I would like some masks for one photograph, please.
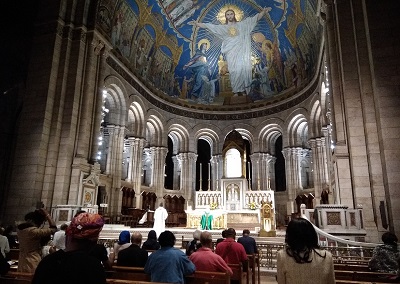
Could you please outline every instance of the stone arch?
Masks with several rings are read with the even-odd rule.
[[[171,139],[172,139],[173,143],[173,154],[177,154],[181,152],[188,152],[189,146],[189,134],[186,128],[183,126],[179,124],[174,124],[169,127],[168,134]]]
[[[311,107],[309,123],[309,136],[310,138],[319,137],[321,136],[322,125],[322,121],[321,112],[322,111],[321,107],[321,103],[319,100],[315,100]]]
[[[283,137],[283,127],[282,129],[283,122],[282,120],[274,119],[273,120],[269,120],[261,124],[263,125],[258,132],[259,133],[258,137],[259,149],[260,152],[270,153],[271,155],[275,155],[275,144],[278,137],[282,135]]]
[[[131,103],[128,110],[127,133],[129,135],[137,137],[144,137],[145,135],[145,108],[142,103],[141,100],[136,100],[135,98],[135,101],[131,102]]]
[[[162,116],[154,112],[154,114],[150,114],[147,119],[146,124],[146,139],[150,146],[166,146],[167,144],[167,137],[164,137],[164,126]]]
[[[114,125],[125,126],[126,122],[126,109],[127,109],[125,96],[127,92],[121,80],[114,76],[110,76],[104,79],[104,83],[103,102],[105,108],[109,109],[107,116],[107,122]]]
[[[307,119],[308,115],[305,109],[298,109],[290,115],[287,121],[287,136],[286,140],[287,142],[286,147],[306,147],[308,139],[308,123]]]

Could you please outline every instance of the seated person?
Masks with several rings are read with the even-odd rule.
[[[204,271],[217,272],[227,272],[231,275],[233,274],[231,269],[221,257],[212,251],[213,244],[212,243],[212,236],[210,232],[205,231],[200,234],[200,241],[202,246],[195,252],[194,252],[188,257],[194,264],[196,266],[196,270]]]
[[[158,250],[160,247],[160,245],[157,240],[157,236],[155,231],[154,230],[150,230],[148,234],[147,240],[143,243],[142,248],[149,251],[150,250]]]
[[[225,229],[221,232],[222,238],[218,238],[216,241],[216,246],[226,238],[226,235],[227,229]]]
[[[103,227],[104,222],[101,216],[97,214],[86,213],[81,213],[74,217],[66,231],[66,249],[57,251],[49,255],[42,259],[37,268],[33,277],[32,284],[63,283],[85,284],[90,283],[106,284],[106,276],[104,268],[100,260],[90,255],[90,251],[96,246],[99,235]]]
[[[187,244],[186,251],[186,255],[189,256],[199,248],[201,247],[201,244],[199,240],[200,238],[201,231],[199,230],[195,230],[193,233],[193,240]]]
[[[399,267],[400,254],[397,243],[398,240],[396,235],[390,232],[385,232],[382,236],[383,245],[380,245],[374,248],[372,257],[369,262],[369,269],[373,271],[389,273],[398,273]]]
[[[142,235],[138,232],[134,232],[131,237],[131,242],[132,244],[127,248],[119,252],[117,260],[117,265],[119,266],[142,267],[144,267],[147,261],[148,257],[148,252],[144,249],[140,247],[142,242]]]
[[[115,263],[113,262],[117,262],[119,252],[129,247],[132,244],[130,243],[131,237],[130,232],[126,230],[123,230],[119,235],[119,240],[114,245],[113,250],[109,255],[109,262],[111,265]]]
[[[257,247],[255,239],[252,237],[250,237],[250,232],[248,229],[244,229],[243,232],[242,237],[238,238],[237,242],[243,245],[247,254],[253,254],[258,252],[257,249]]]
[[[174,247],[176,239],[173,233],[167,230],[161,233],[158,240],[161,246],[161,248],[150,255],[144,269],[147,274],[151,274],[151,282],[183,283],[185,283],[184,276],[195,273],[195,266],[181,250]]]
[[[227,264],[243,264],[243,270],[246,270],[248,266],[248,260],[246,252],[243,246],[235,241],[236,232],[233,228],[229,228],[226,232],[226,238],[216,246],[215,253],[221,256]]]

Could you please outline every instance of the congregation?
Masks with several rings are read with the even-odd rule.
[[[68,224],[63,224],[58,231],[54,221],[45,209],[40,209],[25,215],[25,222],[19,225],[17,233],[19,245],[18,272],[32,274],[32,283],[54,283],[55,279],[60,283],[107,283],[112,271],[116,268],[129,267],[133,269],[141,269],[151,282],[174,283],[186,283],[186,279],[196,272],[209,272],[224,273],[230,277],[230,283],[242,283],[240,279],[233,277],[237,269],[247,272],[250,256],[258,253],[256,241],[251,237],[248,229],[243,230],[243,235],[236,240],[236,232],[233,227],[222,231],[222,236],[214,245],[212,235],[209,231],[194,230],[192,241],[188,242],[186,250],[175,248],[176,238],[173,232],[164,229],[157,238],[156,230],[150,230],[146,240],[142,245],[143,235],[138,232],[121,231],[118,240],[109,251],[104,245],[98,243],[99,234],[103,227],[104,221],[101,215],[79,211]],[[313,226],[308,220],[301,218],[293,218],[288,224],[286,232],[285,247],[277,252],[277,283],[335,283],[333,255],[319,246],[316,232]],[[400,256],[397,246],[397,237],[390,232],[382,236],[384,244],[375,249],[374,256],[370,261],[370,271],[398,273]],[[9,244],[6,236],[1,236],[1,264],[0,275],[6,275],[10,267],[6,261],[9,248]],[[45,257],[43,248],[50,244],[50,248]],[[112,277],[118,278],[118,273],[114,273]],[[47,228],[43,226],[45,222],[49,222]],[[48,241],[53,234],[53,241]]]

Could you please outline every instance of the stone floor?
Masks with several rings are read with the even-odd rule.
[[[270,275],[272,276],[267,275],[269,276],[261,276],[260,279],[260,284],[274,284],[278,283],[275,278],[275,276]]]

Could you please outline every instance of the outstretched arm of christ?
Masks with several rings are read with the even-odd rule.
[[[269,7],[265,7],[265,9],[264,7],[260,13],[258,13],[257,17],[257,21],[258,21],[270,11],[271,11],[271,8]]]
[[[206,26],[204,24],[194,20],[190,21],[187,23],[190,25],[196,26],[202,28],[206,28]]]

